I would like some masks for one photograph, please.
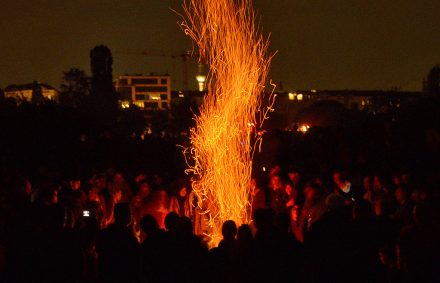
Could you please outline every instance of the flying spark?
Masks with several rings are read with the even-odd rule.
[[[186,16],[182,25],[186,34],[190,36],[197,45],[200,61],[206,62],[210,69],[207,80],[208,92],[201,107],[199,116],[195,117],[196,125],[190,132],[191,146],[184,151],[189,157],[187,161],[189,167],[186,172],[193,175],[193,190],[200,200],[199,205],[203,212],[208,217],[210,245],[214,246],[221,240],[221,224],[227,220],[234,220],[238,225],[251,222],[251,212],[250,185],[252,169],[252,159],[255,151],[261,144],[261,135],[257,134],[272,107],[275,96],[272,90],[267,98],[269,106],[262,106],[269,68],[272,57],[267,54],[268,40],[264,39],[255,23],[255,13],[250,0],[187,0],[183,6]]]

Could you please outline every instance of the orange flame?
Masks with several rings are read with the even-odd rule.
[[[252,160],[255,149],[261,142],[261,137],[253,127],[261,127],[269,111],[273,111],[272,107],[275,95],[269,95],[269,107],[262,107],[263,94],[272,57],[267,55],[268,41],[264,39],[255,23],[255,13],[250,0],[189,0],[183,5],[187,20],[182,25],[186,34],[190,36],[198,47],[201,61],[206,62],[210,68],[207,81],[208,91],[200,110],[200,115],[195,117],[196,127],[191,130],[191,147],[184,150],[191,156],[186,172],[193,175],[193,190],[201,201],[199,206],[209,219],[210,235],[211,240],[210,245],[215,246],[221,240],[221,224],[227,220],[233,220],[238,224],[249,223],[251,219],[250,202],[250,186],[252,167]]]

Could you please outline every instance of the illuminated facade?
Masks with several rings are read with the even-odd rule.
[[[171,98],[171,82],[170,76],[166,75],[161,76],[157,75],[146,76],[140,75],[125,75],[123,76],[119,76],[115,83],[116,91],[121,95],[119,100],[121,108],[127,108],[131,105],[135,105],[141,109],[152,110],[169,109]]]
[[[24,102],[28,102],[37,101],[36,96],[40,96],[44,100],[59,102],[59,93],[56,89],[49,85],[36,82],[30,84],[14,85],[10,85],[5,88],[4,93],[4,98],[14,99],[18,103]]]
[[[274,107],[277,110],[274,112],[283,118],[273,127],[292,129],[292,125],[296,125],[299,131],[304,133],[311,127],[316,125],[310,121],[297,121],[302,112],[317,103],[336,103],[347,110],[354,110],[361,111],[368,114],[377,115],[388,113],[392,114],[397,112],[400,108],[409,105],[418,99],[422,97],[422,93],[418,92],[398,91],[364,90],[299,90],[288,92],[278,92]]]

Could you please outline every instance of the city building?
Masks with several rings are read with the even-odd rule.
[[[298,123],[298,116],[303,110],[308,108],[317,103],[328,102],[337,103],[347,110],[357,110],[374,115],[388,113],[394,113],[404,106],[415,102],[424,95],[420,92],[398,91],[366,90],[304,90],[306,91],[276,92],[277,96],[274,104],[275,114],[280,116],[288,127]]]
[[[40,99],[53,101],[58,102],[59,100],[59,91],[53,87],[47,84],[35,82],[32,83],[17,85],[16,84],[7,86],[4,90],[4,97],[7,99],[14,99],[17,103],[26,102],[40,101]]]
[[[121,108],[127,108],[131,105],[135,105],[141,109],[152,110],[169,109],[171,100],[171,80],[169,75],[155,75],[153,74],[148,76],[140,75],[126,75],[118,77],[115,82],[115,87],[120,96],[119,100]]]

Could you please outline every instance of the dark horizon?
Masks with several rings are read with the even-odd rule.
[[[285,90],[306,89],[337,89],[386,90],[395,89],[411,91],[421,91],[422,82],[431,68],[440,62],[440,19],[437,14],[440,9],[440,2],[434,0],[418,1],[388,1],[384,3],[349,1],[330,2],[322,0],[312,2],[303,0],[294,1],[278,0],[276,4],[268,1],[256,0],[254,5],[262,19],[261,24],[264,32],[271,34],[270,51],[278,51],[271,68],[270,78],[278,84],[281,80]],[[145,51],[178,54],[191,48],[191,43],[178,26],[179,17],[169,9],[179,10],[182,2],[177,0],[161,1],[86,1],[82,0],[68,3],[50,0],[44,1],[16,1],[6,0],[4,4],[4,15],[0,24],[2,63],[0,67],[0,87],[36,81],[46,82],[58,88],[61,82],[62,72],[77,66],[90,74],[89,51],[96,45],[105,44],[111,49],[114,59],[114,76],[130,73],[169,72],[173,78],[173,89],[179,89],[181,84],[181,60],[162,57],[135,55],[129,53]]]

